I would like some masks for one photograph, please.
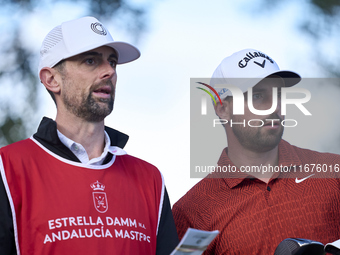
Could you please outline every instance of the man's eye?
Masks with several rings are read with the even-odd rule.
[[[117,65],[117,61],[116,60],[112,60],[108,62],[110,63],[110,65],[115,68]]]
[[[95,63],[94,59],[90,58],[91,59],[86,59],[85,61],[86,63],[91,65]]]
[[[253,94],[253,99],[258,99],[262,98],[262,94],[258,93],[254,93],[256,94]]]

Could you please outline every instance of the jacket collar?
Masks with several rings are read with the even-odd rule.
[[[57,125],[55,121],[49,118],[44,117],[41,122],[36,133],[32,136],[37,140],[44,146],[48,149],[60,156],[73,161],[79,162],[79,159],[73,154],[71,150],[64,145],[60,140],[57,133]],[[105,126],[105,130],[109,136],[111,142],[111,146],[116,146],[120,148],[124,148],[129,138],[129,136],[121,132],[111,128]]]

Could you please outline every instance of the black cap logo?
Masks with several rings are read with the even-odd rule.
[[[246,67],[249,61],[255,58],[261,57],[265,59],[263,61],[262,63],[254,61],[253,62],[259,66],[263,68],[265,68],[266,61],[267,59],[270,63],[274,64],[274,61],[268,56],[261,52],[248,52],[243,59],[242,59],[238,62],[238,66],[241,68],[242,68]]]
[[[103,25],[101,23],[95,22],[97,23],[92,23],[91,25],[91,29],[96,33],[100,35],[105,35],[103,36],[107,35],[107,32]]]

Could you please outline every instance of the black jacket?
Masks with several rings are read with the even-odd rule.
[[[156,255],[169,255],[179,242],[172,214],[168,195],[166,189],[165,191],[161,217],[157,237],[157,248]],[[11,210],[2,179],[0,177],[0,255],[17,255],[16,251],[14,237],[13,223]],[[37,132],[32,136],[49,150],[62,157],[76,162],[80,162],[78,158],[60,141],[57,132],[57,127],[56,122],[48,118],[44,117],[40,124]],[[109,135],[111,142],[111,146],[117,146],[123,149],[127,142],[129,137],[125,134],[105,126],[105,130]],[[103,163],[104,164],[110,161],[113,156],[109,152]]]

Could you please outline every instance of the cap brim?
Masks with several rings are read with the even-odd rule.
[[[293,86],[300,82],[301,80],[301,76],[295,72],[287,70],[281,70],[279,71],[274,72],[264,75],[266,76],[262,78],[265,78],[271,75],[277,75],[284,79],[285,83],[286,86],[289,87]]]
[[[112,48],[116,50],[118,55],[118,60],[117,64],[122,64],[130,62],[135,60],[139,58],[141,54],[139,50],[135,47],[130,44],[123,42],[110,42],[108,43],[92,45],[91,45],[85,48],[80,49],[72,54],[67,55],[65,56],[57,62],[51,65],[51,67],[52,67],[59,63],[60,61],[77,55],[103,46],[107,46]]]
[[[130,62],[135,60],[139,58],[141,54],[139,50],[135,47],[130,44],[123,42],[115,42],[117,41],[106,44],[106,46],[109,46],[113,48],[117,51],[118,55],[118,64],[121,64]]]
[[[243,93],[247,92],[249,88],[251,88],[255,87],[258,83],[272,75],[276,75],[282,78],[284,81],[286,87],[290,87],[295,85],[301,81],[301,76],[298,74],[292,71],[284,70],[278,70],[270,72],[261,74],[262,75],[257,77],[251,78],[230,78],[228,79],[229,83],[234,84],[238,83],[237,87],[240,88]],[[226,92],[220,95],[220,98],[224,98],[232,95],[230,90],[227,90]],[[213,86],[219,85],[219,83],[217,83]],[[216,79],[222,79],[220,78],[213,78]],[[223,83],[222,81],[221,86]]]

